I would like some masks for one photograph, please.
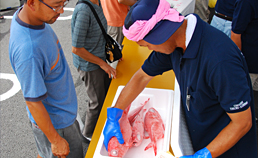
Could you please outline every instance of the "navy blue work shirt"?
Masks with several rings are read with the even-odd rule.
[[[226,15],[226,16],[233,17],[234,10],[235,8],[235,4],[236,0],[217,0],[215,7],[215,11],[217,11],[219,13]]]
[[[181,93],[181,101],[185,114],[188,128],[194,151],[197,151],[205,147],[220,133],[223,128],[229,124],[230,119],[227,113],[235,113],[243,111],[251,107],[252,113],[252,121],[253,125],[249,132],[244,136],[230,149],[218,158],[241,158],[246,157],[253,158],[257,158],[256,132],[253,97],[252,90],[248,70],[245,59],[236,45],[222,32],[216,29],[203,21],[196,15],[197,19],[197,22],[195,30],[189,44],[183,54],[182,48],[177,48],[174,52],[169,55],[160,53],[153,51],[142,66],[144,72],[151,76],[161,75],[164,72],[173,69],[179,84]],[[189,106],[189,111],[186,105],[186,94],[190,95]]]
[[[258,73],[258,0],[236,0],[235,6],[235,10],[233,15],[232,26],[232,31],[237,34],[241,34],[242,49],[241,49],[246,59],[246,60],[248,67],[250,73]]]

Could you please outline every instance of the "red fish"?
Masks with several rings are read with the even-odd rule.
[[[144,135],[144,113],[146,110],[147,109],[142,109],[138,114],[137,116],[136,114],[135,120],[132,124],[132,138],[133,146],[139,146],[142,142]]]
[[[163,121],[160,115],[157,110],[152,107],[152,108],[149,109],[145,116],[145,129],[149,135],[150,139],[151,139],[151,143],[150,143],[146,146],[145,150],[147,150],[152,147],[153,147],[155,155],[156,157],[157,151],[157,141],[160,139],[164,138],[164,134],[165,128]]]
[[[132,136],[133,146],[138,146],[142,143],[144,135],[144,112],[147,110],[142,108],[147,104],[147,103],[150,99],[149,97],[148,100],[147,100],[138,108],[135,110],[138,112],[136,116],[131,120],[129,120],[132,126]],[[138,110],[139,109],[141,110]]]
[[[128,117],[128,112],[130,108],[131,105],[129,105],[124,111],[122,115],[122,116],[119,121],[121,132],[123,136],[124,140],[124,144],[120,144],[117,139],[116,137],[112,137],[109,142],[108,145],[108,155],[112,157],[123,157],[131,146],[132,146],[132,128],[129,122]]]
[[[143,106],[140,106],[130,112],[128,116],[129,121],[131,124],[132,126],[132,124],[135,120],[136,117],[143,108],[147,103],[150,99],[149,97],[143,104],[140,104]]]

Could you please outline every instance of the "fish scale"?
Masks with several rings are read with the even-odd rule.
[[[160,139],[164,138],[164,134],[165,128],[163,121],[160,115],[156,109],[152,107],[148,111],[145,115],[145,120],[144,118],[145,124],[145,130],[146,130],[148,134],[150,139],[151,139],[151,143],[150,143],[146,146],[145,150],[149,150],[148,149],[153,147],[155,155],[156,157],[157,153],[157,141]]]

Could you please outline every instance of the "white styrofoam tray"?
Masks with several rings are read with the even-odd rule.
[[[165,127],[165,133],[164,138],[159,140],[157,143],[157,157],[161,151],[169,151],[171,125],[172,111],[174,92],[173,90],[160,89],[152,88],[145,88],[132,103],[131,106],[129,113],[134,109],[141,105],[143,103],[149,98],[150,98],[149,102],[144,106],[149,107],[154,107],[160,114],[163,120]],[[141,145],[137,147],[131,147],[128,151],[124,157],[125,158],[142,158],[144,157],[153,158],[155,157],[153,148],[147,149],[149,150],[144,151],[145,147],[152,141],[149,139],[144,139]],[[94,158],[108,158],[108,152],[107,152],[103,143],[104,138],[103,133],[103,131],[102,131],[94,154]],[[119,86],[111,106],[114,106],[119,95],[124,86]]]

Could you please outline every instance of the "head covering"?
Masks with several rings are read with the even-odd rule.
[[[144,40],[152,44],[156,44],[156,45],[164,43],[178,28],[182,25],[184,18],[181,14],[174,9],[170,8],[170,4],[165,0],[140,0],[133,5],[128,13],[124,23],[123,30],[124,35],[130,40],[135,41]]]

